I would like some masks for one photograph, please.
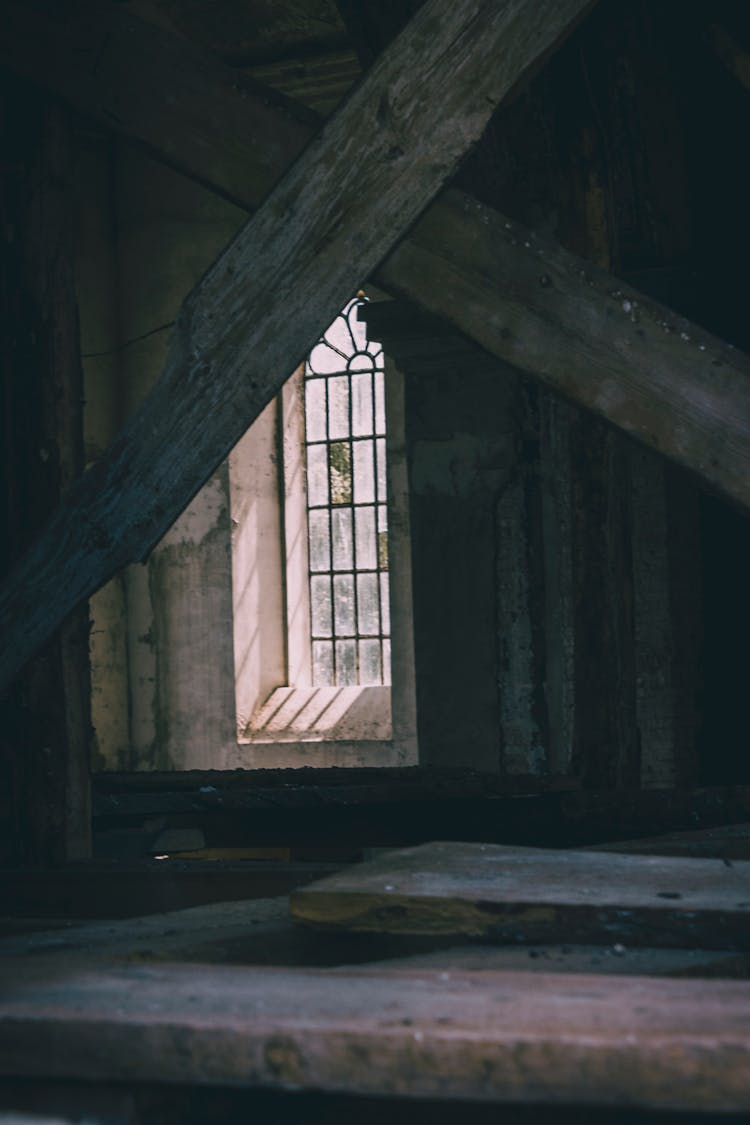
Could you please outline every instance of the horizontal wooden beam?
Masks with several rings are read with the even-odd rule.
[[[376,280],[391,292],[416,301],[424,309],[453,324],[490,353],[541,380],[546,386],[601,416],[631,436],[699,475],[705,482],[745,508],[750,508],[750,358],[590,263],[569,253],[553,240],[537,235],[461,192],[445,192],[378,271]]]
[[[405,846],[433,839],[467,840],[560,848],[626,840],[664,832],[731,825],[750,819],[750,787],[716,787],[697,790],[539,791],[529,779],[526,795],[514,795],[508,779],[478,775],[461,777],[461,771],[435,770],[433,780],[420,775],[402,780],[357,775],[341,781],[322,769],[320,778],[280,782],[260,771],[256,779],[251,772],[193,775],[189,785],[178,775],[98,775],[94,777],[93,826],[97,848],[105,852],[109,835],[119,839],[126,830],[151,840],[155,820],[166,829],[203,831],[207,847],[294,846]]]
[[[0,593],[0,631],[4,640],[0,666],[0,687],[77,604],[126,564],[146,556],[290,374],[356,288],[418,217],[481,133],[495,106],[540,57],[549,51],[589,4],[589,0],[526,0],[513,4],[474,0],[458,6],[451,0],[429,0],[301,157],[183,303],[162,378],[104,456],[73,489]]]
[[[31,1077],[274,1088],[425,1098],[481,1100],[494,1103],[583,1104],[705,1111],[750,1111],[749,982],[507,972],[269,969],[191,964],[96,964],[66,975],[57,961],[31,957],[6,961],[0,988],[0,1074]]]

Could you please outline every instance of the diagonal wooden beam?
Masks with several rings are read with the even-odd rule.
[[[459,191],[444,192],[378,271],[375,280],[390,292],[417,301],[421,307],[453,324],[492,354],[541,380],[546,386],[610,421],[628,434],[689,469],[732,500],[750,509],[750,358],[585,260],[572,255],[551,239],[537,235]]]
[[[584,0],[429,0],[284,178],[184,302],[161,380],[103,457],[72,490],[0,594],[1,686],[76,605],[125,564],[148,553],[288,376],[363,277],[368,276],[428,204],[482,130],[496,105],[526,71],[560,39],[590,3]]]
[[[750,506],[750,446],[747,433],[748,358],[552,244],[543,244],[501,215],[465,202],[434,205],[417,236],[407,236],[397,259],[388,262],[377,277],[380,284],[445,317],[495,355],[518,366],[704,478],[713,487],[744,506]],[[95,0],[70,0],[63,6],[40,1],[6,0],[6,35],[0,41],[0,60],[42,83],[103,123],[146,145],[162,159],[251,210],[315,132],[314,114],[245,88],[238,73],[189,44]],[[541,285],[540,260],[543,254],[558,268],[557,284]],[[633,305],[631,328],[612,294],[627,291],[619,300]],[[461,282],[465,301],[454,300],[454,287]],[[439,239],[431,251],[429,236]]]

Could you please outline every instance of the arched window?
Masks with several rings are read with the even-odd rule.
[[[229,460],[233,539],[232,550],[239,765],[399,765],[415,761],[407,486],[402,440],[401,376],[384,358],[381,346],[368,338],[358,314],[366,299],[360,293],[343,309],[284,388],[238,444]]]
[[[310,353],[304,369],[305,433],[312,665],[312,680],[315,685],[360,685],[389,684],[391,679],[385,380],[382,346],[367,340],[364,324],[356,318],[364,297],[355,298],[346,306]]]

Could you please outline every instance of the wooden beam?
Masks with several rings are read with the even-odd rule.
[[[292,894],[291,915],[299,921],[327,929],[366,932],[470,936],[515,943],[567,941],[681,947],[750,949],[750,901],[747,896],[750,864],[739,861],[728,866],[723,861],[506,847],[442,841],[387,853],[374,861],[357,865]]]
[[[270,969],[192,964],[88,964],[85,970],[66,974],[57,959],[10,959],[3,974],[0,1007],[0,1074],[16,1076],[289,1089],[508,1103],[603,1105],[710,1111],[750,1111],[750,983],[743,981],[712,981],[511,972]]]
[[[347,298],[407,230],[480,135],[494,107],[541,55],[547,53],[589,5],[589,0],[547,0],[510,4],[476,0],[457,7],[451,0],[430,0],[299,160],[184,302],[161,380],[101,460],[75,486],[0,594],[0,629],[4,637],[0,679],[2,685],[75,606],[124,565],[148,553],[293,370]]]
[[[453,324],[492,354],[540,379],[546,386],[607,419],[623,431],[699,475],[709,485],[745,507],[750,507],[750,358],[608,274],[460,192],[446,192],[377,272],[376,280],[391,292],[417,300],[421,307]]]
[[[750,505],[750,446],[747,377],[750,360],[627,286],[465,197],[454,197],[430,209],[418,233],[406,238],[398,258],[388,261],[376,278],[383,286],[444,317],[497,356],[511,362],[696,473],[721,492],[746,507]],[[259,96],[243,88],[237,73],[187,44],[92,0],[73,0],[64,8],[8,0],[5,37],[0,41],[0,60],[44,84],[102,123],[146,144],[157,156],[251,210],[314,133],[313,117],[294,119],[290,105],[274,104],[274,95]],[[137,71],[130,64],[130,44],[141,60]],[[70,65],[82,55],[92,61],[86,67]],[[466,298],[457,301],[452,285]]]

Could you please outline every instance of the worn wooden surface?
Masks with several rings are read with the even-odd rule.
[[[370,967],[475,971],[490,970],[620,975],[687,976],[746,979],[750,974],[750,955],[728,950],[674,949],[625,946],[620,943],[587,946],[564,943],[517,946],[460,942],[440,937],[319,932],[291,923],[287,896],[214,902],[181,910],[168,901],[161,904],[165,912],[123,919],[110,916],[100,921],[10,917],[0,922],[0,959],[52,959],[66,974],[94,962],[144,962],[187,961],[218,965],[346,968],[356,964]],[[248,894],[253,890],[248,876]]]
[[[427,1097],[728,1110],[750,1110],[750,985],[740,981],[686,981],[515,973],[431,971],[249,969],[195,965],[94,965],[64,977],[47,963],[4,964],[0,1022],[0,1072],[9,1075],[258,1086]]]
[[[147,554],[301,360],[330,319],[423,210],[482,131],[494,107],[539,57],[549,50],[587,6],[590,0],[564,0],[506,5],[479,0],[458,7],[449,0],[430,0],[288,173],[183,304],[162,379],[107,452],[71,492],[0,594],[0,625],[6,640],[0,665],[0,683],[5,682],[75,605],[102,585],[120,567]]]
[[[563,851],[440,842],[389,853],[292,893],[291,912],[299,922],[360,932],[460,934],[511,942],[548,941],[587,941],[662,946],[748,947],[750,940],[750,864],[738,862],[728,866],[721,861]]]
[[[750,503],[750,359],[550,240],[510,221],[461,192],[445,192],[377,273],[378,282],[390,291],[407,297],[419,290],[419,305],[461,329],[493,354],[540,379],[547,386],[604,417],[630,435],[699,474],[704,480],[747,507]]]

